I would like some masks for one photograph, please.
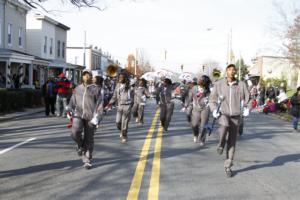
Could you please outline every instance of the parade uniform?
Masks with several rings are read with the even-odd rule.
[[[135,117],[137,117],[137,122],[142,123],[143,123],[144,113],[144,108],[146,104],[146,99],[149,95],[149,93],[147,89],[145,87],[137,86],[134,90],[134,104],[132,110],[134,118]]]
[[[101,94],[101,91],[99,87],[95,85],[86,85],[82,84],[77,86],[74,91],[66,111],[72,112],[72,120],[73,120],[72,124],[71,135],[73,139],[78,145],[78,154],[81,156],[84,163],[91,163],[92,156],[94,145],[94,134],[96,127],[102,118],[103,110],[103,106]],[[82,132],[84,133],[82,138]]]
[[[128,126],[131,116],[131,109],[133,104],[133,100],[134,94],[131,88],[126,88],[125,84],[118,83],[115,89],[112,97],[109,103],[110,104],[112,104],[117,101],[117,105],[118,105],[117,109],[116,122],[117,128],[121,131],[121,135],[122,139],[127,139],[127,136]]]
[[[185,101],[184,106],[187,118],[187,120],[190,124],[191,122],[192,115],[193,105],[193,88],[188,88],[188,89],[185,95]]]
[[[222,154],[225,145],[227,137],[226,159],[224,165],[226,173],[229,171],[233,164],[233,162],[235,151],[236,140],[239,129],[239,123],[241,118],[242,112],[251,107],[250,102],[250,95],[247,87],[245,83],[237,80],[233,82],[228,82],[226,78],[224,78],[215,83],[215,85],[210,97],[209,104],[212,111],[215,112],[216,110],[218,99],[222,95],[224,98],[220,108],[221,114],[219,120],[220,127],[219,130],[220,137],[218,149],[218,153]],[[242,100],[244,103],[243,107],[241,107]]]
[[[173,89],[172,85],[168,85],[170,86],[164,87],[165,86],[160,87],[159,93],[160,107],[161,111],[160,112],[160,116],[161,124],[163,127],[165,132],[166,131],[167,131],[170,123],[174,108],[174,103],[172,100],[172,93]]]
[[[194,135],[194,140],[196,143],[195,139],[203,144],[204,144],[206,136],[205,125],[208,123],[210,110],[208,106],[208,103],[209,91],[207,91],[203,88],[199,86],[194,86],[191,92],[192,94],[192,108],[193,106],[192,114],[192,118],[191,122]]]

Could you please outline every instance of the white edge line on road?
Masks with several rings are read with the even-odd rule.
[[[20,146],[36,139],[35,137],[31,138],[30,138],[26,140],[11,147],[5,149],[1,151],[0,150],[0,155],[1,155],[16,148]]]

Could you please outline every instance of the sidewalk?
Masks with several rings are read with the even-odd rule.
[[[44,107],[41,107],[37,108],[28,108],[21,112],[15,112],[3,115],[0,115],[0,122],[9,120],[17,118],[26,116],[38,113],[44,112],[45,108]]]

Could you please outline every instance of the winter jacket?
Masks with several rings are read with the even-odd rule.
[[[300,107],[300,95],[294,94],[291,98],[291,103],[292,107],[291,110],[291,115],[294,117],[299,118],[300,116],[299,117]]]
[[[116,101],[118,101],[118,106],[127,105],[133,105],[134,98],[134,94],[132,89],[130,88],[126,89],[125,86],[126,88],[125,84],[121,84],[119,83],[117,84],[112,97],[110,101],[110,104],[112,104]]]
[[[98,86],[94,85],[87,85],[81,84],[74,89],[73,93],[68,106],[67,111],[73,111],[74,113],[74,117],[79,117],[86,120],[90,120],[97,115],[99,122],[102,118],[103,110],[103,104],[101,94],[101,90]]]
[[[250,99],[250,95],[248,89],[246,85],[243,81],[236,81],[231,85],[228,83],[227,78],[224,78],[215,83],[214,88],[210,96],[209,101],[209,105],[212,111],[216,109],[217,107],[218,98],[222,95],[224,99],[221,104],[221,113],[222,115],[231,116],[239,116],[241,115],[243,110],[241,106],[241,104],[242,100],[244,103],[243,107],[248,107],[250,110],[251,106]]]
[[[194,86],[191,90],[191,95],[192,97],[191,102],[194,110],[198,111],[202,111],[203,109],[207,108],[209,97],[209,93],[206,92],[205,89],[201,88],[198,86]]]
[[[148,90],[144,87],[136,87],[134,90],[134,103],[137,104],[145,103],[145,98],[149,96],[149,94]]]

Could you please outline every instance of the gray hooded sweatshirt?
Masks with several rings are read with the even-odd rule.
[[[101,90],[98,86],[94,85],[87,85],[81,84],[74,89],[73,93],[68,106],[68,110],[70,110],[74,111],[74,117],[79,117],[86,120],[90,120],[95,116],[97,115],[98,120],[102,120],[103,108],[103,104],[101,94]]]
[[[217,107],[218,98],[221,94],[224,98],[223,102],[221,104],[221,111],[222,115],[231,116],[239,116],[241,115],[243,110],[242,106],[250,108],[250,95],[248,89],[246,85],[243,81],[235,81],[232,85],[228,83],[227,78],[223,78],[215,83],[213,90],[210,96],[209,103],[209,105],[212,111],[216,109]],[[244,105],[241,105],[242,102],[244,102]]]

